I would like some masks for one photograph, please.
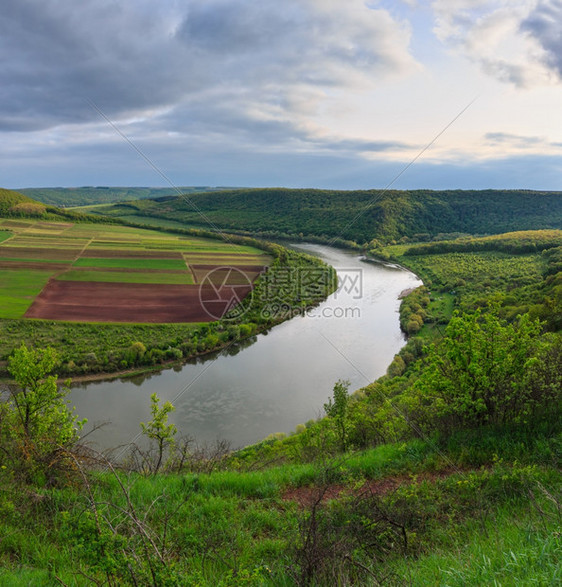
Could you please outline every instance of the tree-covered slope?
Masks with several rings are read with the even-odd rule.
[[[386,240],[425,235],[433,236],[442,233],[496,234],[509,231],[554,228],[562,228],[562,193],[515,190],[453,191],[416,190],[412,191],[340,191],[279,189],[244,189],[131,202],[99,210],[101,214],[152,216],[183,221],[190,224],[203,225],[211,222],[218,227],[253,231],[268,231],[280,234],[298,234],[335,237],[363,242],[376,238]]]
[[[19,190],[24,194],[48,205],[63,207],[76,207],[89,205],[108,204],[146,198],[154,198],[178,194],[180,188],[184,193],[213,191],[220,188],[201,186],[174,188],[132,187],[85,186],[83,187],[60,187],[38,188],[26,188]]]
[[[44,206],[32,199],[18,192],[1,188],[0,189],[0,216],[13,215],[20,215],[33,211],[37,212],[42,209],[44,212]]]
[[[67,210],[38,201],[17,191],[0,188],[0,218],[27,218],[47,220],[52,221],[64,221],[98,223],[120,223],[120,221],[110,218],[104,216],[88,214],[81,211]]]

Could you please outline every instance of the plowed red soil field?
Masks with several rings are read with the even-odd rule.
[[[216,316],[221,316],[228,310],[232,297],[242,297],[250,293],[251,287],[244,288],[223,286],[219,294],[211,287],[203,291],[199,285],[166,285],[60,281],[51,280],[25,314],[25,318],[86,322],[170,323],[189,322],[206,322],[216,320]],[[203,305],[199,299],[205,300]]]

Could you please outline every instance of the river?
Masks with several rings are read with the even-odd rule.
[[[141,422],[150,420],[150,395],[156,392],[161,399],[171,401],[177,409],[170,417],[180,432],[192,436],[200,443],[211,443],[218,439],[228,440],[234,448],[257,442],[272,433],[293,431],[297,425],[322,415],[322,406],[332,394],[333,385],[339,379],[350,380],[350,390],[358,389],[384,374],[393,357],[405,343],[398,321],[399,295],[403,290],[421,285],[420,280],[410,272],[394,266],[362,261],[356,253],[320,245],[304,244],[293,247],[318,256],[338,270],[340,289],[319,306],[304,316],[298,316],[232,349],[182,366],[139,378],[80,384],[73,387],[69,398],[80,418],[88,418],[85,433],[96,423],[110,422],[87,437],[100,450],[137,441]]]

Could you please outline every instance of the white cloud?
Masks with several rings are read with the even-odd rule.
[[[434,32],[439,39],[479,65],[486,74],[519,87],[528,87],[554,83],[559,79],[546,59],[546,47],[540,34],[541,26],[533,26],[533,16],[537,11],[537,5],[549,3],[536,0],[433,0],[432,5],[435,16]],[[549,4],[561,4],[558,0]],[[552,26],[547,29],[552,33]]]

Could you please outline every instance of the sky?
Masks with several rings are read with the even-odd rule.
[[[492,188],[562,190],[562,0],[79,0],[3,0],[0,15],[0,186],[11,188],[58,186],[271,186],[358,189],[382,188],[475,189]]]

